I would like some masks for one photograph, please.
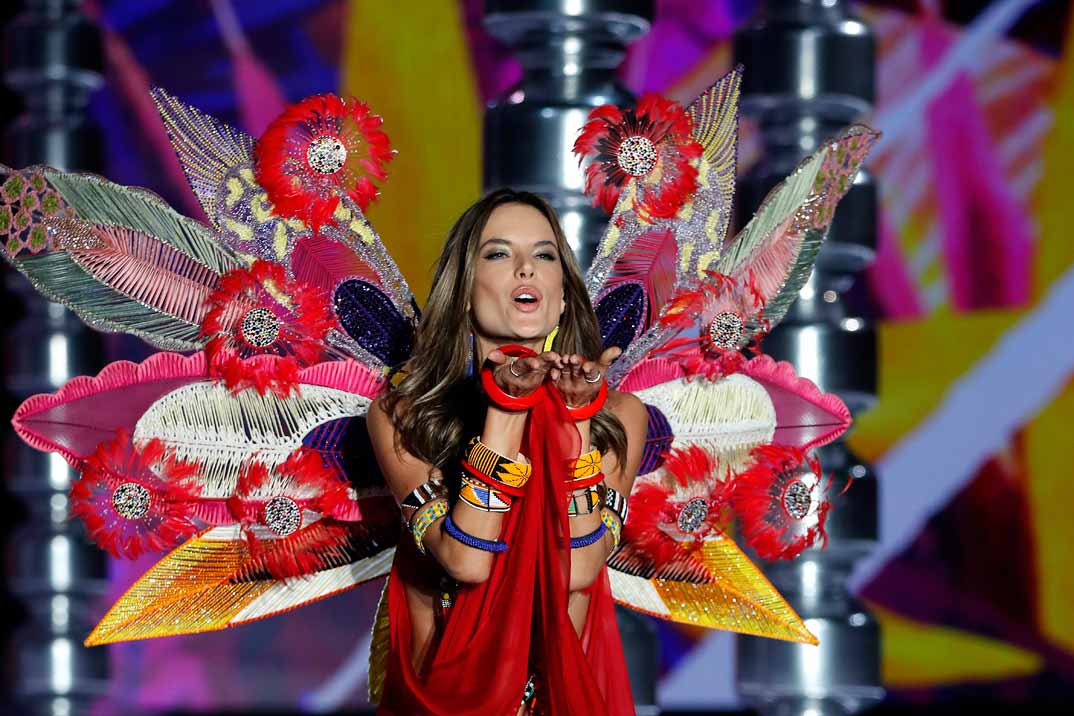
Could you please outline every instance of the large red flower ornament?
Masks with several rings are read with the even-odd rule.
[[[720,533],[726,520],[731,484],[715,456],[700,446],[693,445],[683,450],[673,450],[668,453],[663,464],[660,477],[637,484],[631,493],[629,518],[624,527],[624,540],[658,565],[665,565],[687,556],[696,555],[701,549],[705,540]]]
[[[692,119],[682,108],[672,101],[650,93],[643,96],[635,108],[622,110],[614,105],[604,105],[593,109],[573,148],[580,161],[592,160],[585,172],[585,193],[592,198],[594,206],[599,206],[609,213],[613,212],[624,187],[634,179],[636,186],[633,208],[641,221],[673,218],[697,189],[697,159],[703,154],[703,147],[692,135]]]
[[[173,548],[198,529],[191,515],[200,490],[196,478],[200,467],[195,463],[180,460],[157,438],[138,448],[132,444],[129,434],[121,430],[115,439],[100,444],[95,452],[84,461],[79,479],[73,485],[70,492],[70,514],[85,523],[89,537],[113,556],[134,559],[147,552],[155,552]]]
[[[748,270],[743,280],[707,270],[707,278],[694,290],[682,290],[673,295],[658,321],[661,325],[683,329],[697,328],[697,338],[682,339],[667,345],[669,359],[677,360],[692,375],[699,374],[715,379],[741,370],[747,359],[740,351],[745,348],[759,354],[761,338],[770,331],[770,323],[764,316],[765,300],[756,284],[753,272]]]
[[[257,180],[267,193],[276,215],[298,218],[316,231],[333,216],[342,195],[350,196],[363,211],[379,194],[374,180],[384,182],[387,178],[386,165],[394,156],[388,137],[380,128],[383,119],[369,111],[367,105],[354,99],[344,100],[331,93],[310,97],[287,108],[266,130],[258,141],[255,151]]]
[[[742,538],[763,559],[792,559],[818,542],[823,546],[827,539],[824,527],[830,504],[829,497],[832,479],[824,479],[817,459],[795,446],[764,445],[751,449],[749,465],[735,476],[731,503],[740,523]]]
[[[228,507],[240,526],[250,548],[252,563],[247,569],[263,570],[276,579],[286,579],[310,574],[342,557],[351,530],[340,520],[354,518],[356,505],[348,490],[348,484],[326,465],[318,452],[302,446],[291,454],[286,461],[273,468],[256,461],[245,464],[239,475],[235,492],[228,502]]]
[[[266,389],[285,396],[297,385],[298,369],[319,361],[325,348],[324,338],[335,322],[326,295],[321,289],[287,278],[282,265],[258,259],[249,269],[233,269],[220,278],[217,290],[207,299],[208,310],[202,323],[202,334],[210,337],[206,349],[212,376],[223,379],[228,388],[237,391],[251,386],[263,394]],[[279,357],[277,361],[259,362],[245,360],[257,355],[271,355]]]

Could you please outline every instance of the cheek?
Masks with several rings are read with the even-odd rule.
[[[479,296],[486,297],[493,294],[496,290],[498,285],[498,277],[496,272],[488,264],[479,264],[475,270],[473,280],[472,293],[475,298]]]
[[[474,274],[471,296],[470,312],[473,320],[480,327],[487,329],[492,328],[489,324],[494,322],[499,309],[497,298],[502,292],[502,277],[488,266],[481,266]]]

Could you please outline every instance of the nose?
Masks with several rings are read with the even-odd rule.
[[[516,276],[520,279],[528,279],[534,277],[534,265],[532,259],[527,256],[520,256],[517,261],[516,266]]]

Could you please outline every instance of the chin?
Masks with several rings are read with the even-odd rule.
[[[533,340],[545,338],[553,329],[555,324],[548,326],[546,320],[525,320],[521,321],[516,319],[509,324],[510,333],[514,334],[518,340]]]
[[[549,327],[543,326],[538,328],[517,327],[516,332],[520,340],[532,340],[543,339],[552,332],[555,326]]]

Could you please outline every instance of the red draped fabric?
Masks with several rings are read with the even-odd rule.
[[[411,550],[398,550],[389,583],[390,648],[379,716],[516,716],[530,671],[536,666],[542,677],[538,696],[541,712],[550,716],[633,716],[634,710],[606,570],[591,588],[587,620],[581,639],[575,632],[567,612],[570,561],[569,530],[564,488],[568,462],[580,454],[580,437],[557,394],[551,390],[531,411],[522,448],[532,461],[532,475],[523,498],[517,500],[504,521],[501,537],[510,549],[495,556],[489,579],[481,584],[461,586],[423,674],[412,667],[411,624],[403,580],[415,571],[417,558]]]

